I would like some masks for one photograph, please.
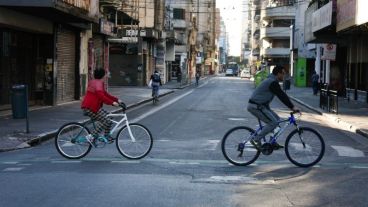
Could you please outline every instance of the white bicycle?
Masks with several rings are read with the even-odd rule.
[[[103,136],[99,136],[98,138],[94,138],[86,126],[88,122],[85,124],[74,122],[68,123],[62,126],[58,131],[56,135],[55,142],[56,148],[61,155],[69,159],[78,159],[87,155],[90,151],[92,147],[99,148],[105,147],[106,144],[109,144],[116,140],[116,147],[121,155],[129,159],[140,159],[146,156],[152,148],[153,140],[151,133],[145,126],[136,123],[130,124],[125,111],[125,105],[120,105],[123,109],[122,114],[108,114],[108,117],[114,118],[121,117],[119,121],[112,120],[115,126],[113,128],[110,132],[110,137],[113,137],[114,132],[119,130],[115,139],[111,142]],[[91,120],[94,129],[97,125]],[[123,125],[124,121],[126,125]]]

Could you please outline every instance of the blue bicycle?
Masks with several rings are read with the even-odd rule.
[[[298,126],[297,121],[298,117],[294,117],[294,113],[290,113],[290,117],[284,120],[279,121],[279,124],[286,123],[277,133],[272,135],[269,139],[263,138],[263,143],[260,149],[258,149],[250,142],[260,131],[264,127],[259,119],[259,126],[257,130],[244,126],[235,127],[226,133],[222,140],[222,152],[225,158],[231,163],[238,166],[245,166],[255,162],[261,153],[265,155],[271,155],[273,151],[277,149],[276,141],[288,126],[292,125],[296,127],[287,137],[285,143],[285,152],[288,159],[297,166],[302,167],[309,167],[318,163],[323,157],[325,149],[325,144],[321,135],[315,130],[311,128]]]

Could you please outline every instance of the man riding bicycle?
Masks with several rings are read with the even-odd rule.
[[[159,94],[159,86],[162,86],[161,78],[159,72],[156,70],[151,76],[150,80],[152,81],[152,97],[154,97],[156,95],[157,98]]]
[[[249,99],[249,103],[247,109],[250,113],[262,121],[266,124],[258,134],[251,140],[251,144],[255,146],[258,150],[261,149],[261,141],[266,135],[274,130],[278,126],[279,116],[275,112],[271,110],[269,106],[273,99],[275,95],[289,108],[294,112],[300,111],[293,105],[286,93],[282,90],[279,84],[280,81],[283,81],[284,75],[284,67],[280,66],[276,66],[273,70],[271,74],[258,86]],[[284,147],[275,142],[274,148],[277,149]]]

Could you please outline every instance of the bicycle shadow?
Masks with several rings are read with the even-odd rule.
[[[312,168],[303,168],[291,165],[291,164],[267,165],[250,164],[252,165],[242,167],[236,166],[230,166],[219,168],[217,169],[217,173],[236,176],[239,175],[245,175],[256,178],[262,180],[268,180],[281,181],[285,180],[294,179],[307,176],[311,173],[315,172],[317,168],[310,167]]]
[[[303,168],[295,166],[288,165],[286,166],[282,166],[277,168],[269,169],[265,169],[265,170],[253,173],[253,176],[256,177],[264,179],[268,179],[272,178],[275,181],[280,181],[294,179],[307,176],[309,174],[315,171],[317,169],[313,168]]]

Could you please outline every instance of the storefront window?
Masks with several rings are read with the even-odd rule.
[[[52,35],[35,34],[3,28],[0,28],[0,105],[0,109],[10,109],[10,89],[13,84],[27,84],[29,89],[29,94],[30,104],[37,104],[36,101],[38,99],[42,105],[44,100],[45,80],[47,59],[53,59],[53,40]]]

